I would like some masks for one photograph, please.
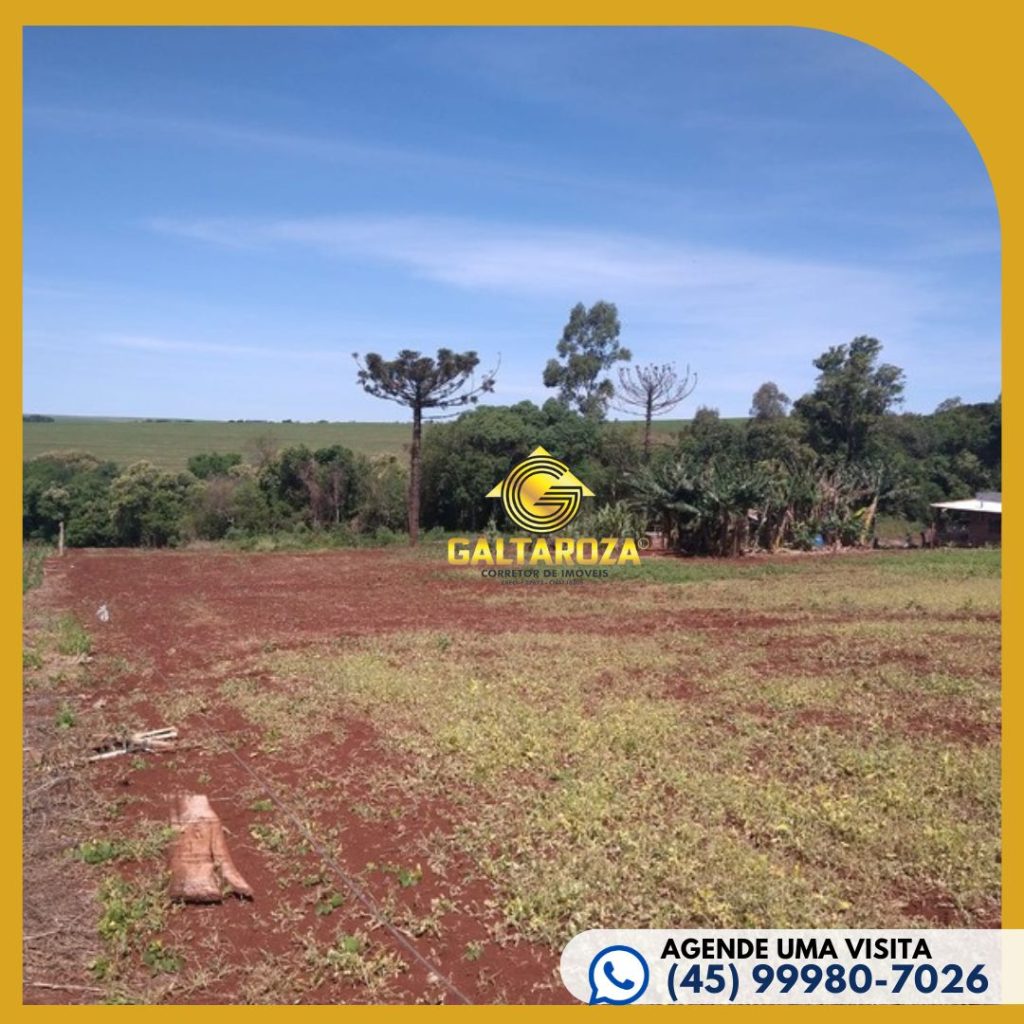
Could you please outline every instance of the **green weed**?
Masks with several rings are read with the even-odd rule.
[[[48,546],[40,544],[24,544],[22,550],[22,560],[23,594],[40,585],[43,579],[43,567],[45,558],[52,553],[52,549]]]
[[[120,859],[124,854],[124,845],[118,840],[93,840],[81,843],[74,852],[75,857],[85,863],[92,865],[102,864],[108,861]]]
[[[163,876],[148,885],[127,881],[116,875],[104,880],[99,891],[102,912],[98,925],[98,932],[106,943],[113,958],[123,957],[134,949],[141,949],[164,927],[169,909],[163,883]]]
[[[358,932],[353,934],[339,933],[332,944],[325,949],[319,946],[312,940],[307,940],[305,957],[307,965],[312,968],[318,981],[331,977],[361,984],[374,991],[378,991],[404,969],[404,964],[395,954],[373,945],[364,933]]]
[[[73,850],[73,856],[87,864],[96,865],[119,860],[130,860],[139,861],[161,855],[174,835],[173,829],[168,826],[152,826],[146,825],[135,836],[86,840]]]
[[[315,908],[315,913],[319,916],[328,916],[344,904],[344,896],[336,892],[328,893],[324,898],[317,901]]]
[[[423,873],[421,866],[417,864],[414,868],[409,868],[396,865],[385,865],[381,870],[387,874],[394,876],[402,888],[408,888],[416,885],[421,881]]]
[[[160,939],[150,941],[141,957],[143,963],[149,967],[153,973],[176,973],[181,970],[185,960],[181,955],[166,947]]]
[[[282,827],[270,825],[257,824],[252,826],[249,831],[251,836],[256,842],[260,849],[270,852],[277,853],[283,852],[289,844],[288,832]]]
[[[92,649],[92,642],[90,637],[76,617],[70,613],[66,613],[58,619],[56,634],[56,645],[58,653],[68,656],[86,656],[90,654]]]

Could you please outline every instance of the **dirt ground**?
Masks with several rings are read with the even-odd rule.
[[[482,609],[473,598],[493,585],[453,586],[418,565],[377,552],[319,552],[301,555],[265,556],[123,552],[74,552],[47,565],[44,585],[33,603],[35,612],[71,610],[96,636],[95,656],[107,665],[120,659],[132,667],[113,682],[90,685],[82,723],[95,716],[94,736],[102,736],[104,723],[154,726],[153,701],[183,678],[203,677],[213,687],[230,673],[225,660],[242,661],[268,647],[300,647],[324,637],[418,629],[435,625],[483,630],[508,627],[498,609]],[[132,770],[121,759],[80,767],[74,783],[109,805],[129,800],[130,814],[142,820],[166,820],[172,793],[207,791],[226,828],[237,865],[258,895],[252,903],[230,900],[215,908],[190,908],[169,922],[168,943],[202,942],[202,932],[211,927],[236,956],[258,971],[291,941],[272,929],[279,906],[302,894],[302,881],[285,886],[248,837],[254,813],[243,795],[252,790],[265,794],[297,774],[320,771],[329,780],[330,766],[383,756],[370,723],[352,720],[339,743],[329,733],[319,736],[304,763],[255,765],[255,735],[238,716],[214,711],[190,718],[185,733],[198,750],[179,757],[154,757]],[[439,895],[457,893],[459,904],[472,912],[453,915],[443,938],[418,942],[426,963],[440,965],[452,988],[443,985],[388,934],[374,935],[381,946],[408,964],[390,995],[403,1002],[460,1001],[458,992],[474,1002],[565,1001],[553,977],[551,951],[513,942],[504,947],[499,963],[481,969],[461,956],[467,944],[487,938],[490,924],[489,894],[468,864],[454,864],[443,878],[428,876],[408,892],[387,875],[358,883],[376,903],[396,894],[420,910]],[[446,825],[444,801],[416,808],[410,826],[356,818],[349,809],[354,801],[373,801],[379,795],[356,788],[335,794],[330,826],[356,841],[346,844],[345,873],[360,876],[368,864],[402,862],[418,836]],[[310,1002],[366,1001],[362,986],[324,982],[303,995]],[[189,1001],[229,1001],[238,997],[235,969],[226,988],[214,981],[188,996]],[[378,925],[359,902],[347,899],[353,930]],[[305,853],[305,878],[333,872],[314,851]],[[71,1002],[100,990],[78,978],[66,990]],[[26,1001],[53,1002],[54,989],[27,988]],[[339,914],[314,921],[324,933],[337,930]],[[75,905],[87,916],[89,896],[78,892]],[[101,604],[110,609],[110,621],[101,624],[95,615]],[[41,902],[29,897],[30,911]]]
[[[700,638],[743,636],[753,669],[808,677],[837,657],[817,642],[779,637],[779,628],[801,628],[806,616],[785,607],[754,610],[712,601],[691,609],[663,600],[658,584],[636,585],[637,614],[607,613],[593,597],[599,584],[555,596],[553,588],[508,587],[444,565],[442,558],[380,550],[249,554],[217,551],[75,551],[47,561],[43,583],[26,597],[26,644],[42,652],[26,672],[25,1002],[563,1002],[568,998],[557,976],[559,947],[509,923],[508,899],[466,844],[447,841],[466,821],[466,804],[444,786],[404,785],[423,766],[357,703],[330,706],[320,722],[290,737],[287,705],[276,719],[223,699],[224,692],[277,693],[278,665],[291,654],[318,658],[352,643],[403,636],[438,636],[441,652],[452,637],[495,638],[495,656],[506,657],[521,634],[647,638],[686,632]],[[169,799],[183,792],[206,793],[222,819],[235,862],[257,895],[208,907],[169,906],[163,896]],[[999,717],[973,720],[909,699],[894,699],[880,720],[904,736],[970,746],[998,743]],[[126,756],[85,765],[80,759],[100,737],[166,725],[181,729],[181,748],[173,753]],[[998,901],[966,909],[949,893],[917,890],[900,898],[908,923],[958,924],[966,913],[998,920]],[[909,672],[932,671],[927,645],[904,649],[895,643],[862,651],[864,673],[884,665]],[[803,729],[854,732],[864,726],[857,709],[829,711],[806,706],[793,719]],[[998,611],[968,608],[929,613],[952,640],[998,620]],[[63,654],[41,638],[68,612],[86,628],[88,653]],[[673,666],[657,682],[677,702],[697,702],[708,684]],[[821,611],[844,629],[862,623],[868,611]],[[752,695],[747,710],[753,719],[777,713]],[[113,852],[81,853],[108,836],[118,837]],[[886,618],[890,625],[917,612],[897,607]],[[614,682],[596,665],[591,686]],[[988,657],[998,675],[998,650]]]

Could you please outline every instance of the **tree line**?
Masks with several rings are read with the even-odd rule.
[[[631,364],[632,354],[618,341],[621,328],[614,303],[575,306],[542,379],[556,394],[542,405],[478,406],[479,398],[496,390],[497,369],[476,377],[478,355],[442,349],[433,357],[406,349],[390,360],[374,352],[358,357],[357,381],[369,394],[410,408],[412,433],[407,464],[393,457],[367,458],[339,445],[316,449],[262,445],[246,459],[239,453],[198,453],[176,474],[143,461],[124,468],[83,453],[49,453],[24,464],[23,519],[26,539],[52,540],[63,521],[70,546],[165,545],[195,540],[248,540],[281,534],[315,543],[387,542],[404,535],[415,544],[421,529],[508,532],[500,505],[483,497],[512,466],[540,444],[565,462],[600,496],[572,526],[576,532],[613,536],[658,529],[682,553],[728,555],[751,548],[870,543],[879,514],[926,524],[932,502],[1000,487],[1001,401],[966,405],[951,397],[929,415],[898,413],[905,384],[903,370],[880,361],[881,343],[865,335],[828,349],[812,362],[818,373],[812,390],[794,401],[768,380],[752,396],[749,420],[732,422],[705,405],[674,435],[656,434],[652,422],[694,393],[698,375],[670,364],[625,365],[611,378],[617,363]],[[612,409],[635,415],[640,424],[608,421]],[[455,418],[423,426],[432,415],[451,416]]]

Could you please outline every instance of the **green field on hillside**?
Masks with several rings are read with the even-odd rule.
[[[363,454],[401,454],[410,434],[410,427],[404,423],[298,423],[199,421],[159,421],[60,417],[54,422],[24,422],[24,458],[29,459],[53,450],[72,450],[85,451],[123,465],[145,459],[167,469],[183,469],[190,455],[208,451],[252,453],[268,438],[278,447],[303,444],[315,449],[339,443]]]
[[[24,422],[23,457],[30,459],[51,451],[78,450],[124,465],[143,459],[167,469],[183,469],[190,455],[210,451],[253,453],[266,437],[279,447],[304,444],[314,449],[340,443],[362,454],[402,454],[409,440],[410,428],[406,422],[374,423],[363,422],[315,423],[245,422],[56,417],[54,422]],[[669,438],[680,430],[684,420],[663,420],[654,424],[657,433]]]

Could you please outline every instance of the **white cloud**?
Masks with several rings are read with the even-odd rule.
[[[336,362],[351,360],[350,353],[333,350],[315,349],[298,349],[286,343],[262,346],[169,338],[149,335],[115,334],[105,336],[101,339],[103,344],[121,349],[160,354],[204,354],[243,357],[301,359],[318,359]]]
[[[823,345],[849,340],[853,333],[873,333],[893,339],[912,336],[923,323],[942,316],[951,300],[922,273],[823,261],[630,235],[548,227],[526,227],[450,218],[408,217],[333,217],[260,221],[214,220],[157,220],[150,225],[159,231],[226,246],[268,250],[300,246],[334,259],[396,267],[416,278],[471,292],[497,292],[524,298],[608,299],[617,302],[624,318],[643,324],[648,335],[664,338],[667,346],[684,331],[690,342],[719,349],[727,343],[735,355],[773,345],[778,353],[820,351]]]

